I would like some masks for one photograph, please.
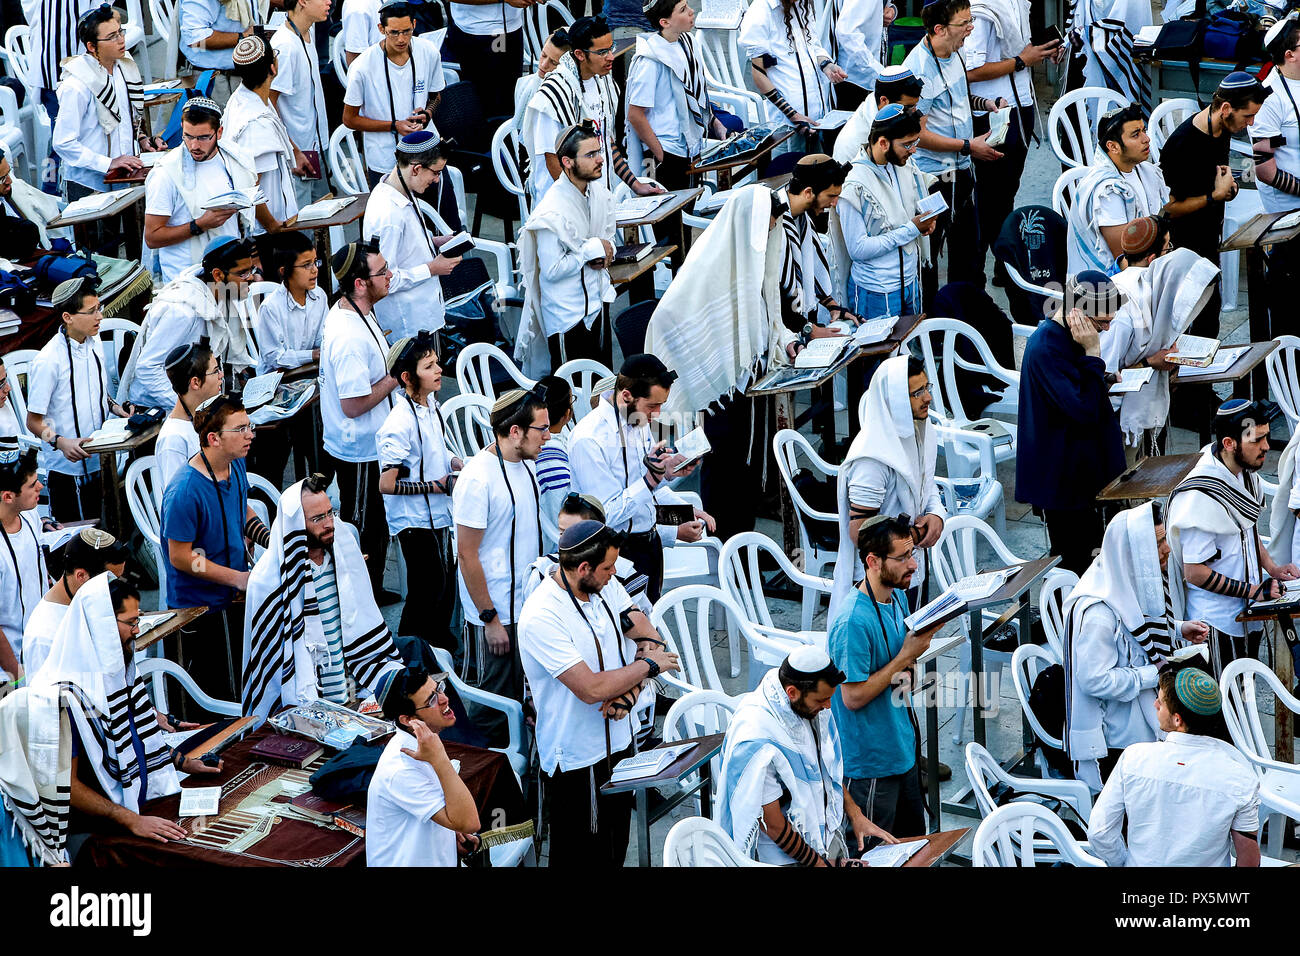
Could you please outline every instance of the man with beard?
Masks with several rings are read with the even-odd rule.
[[[1249,602],[1278,598],[1285,590],[1279,582],[1300,579],[1300,570],[1292,563],[1278,565],[1262,544],[1256,524],[1263,507],[1263,492],[1257,474],[1269,449],[1269,422],[1280,411],[1274,402],[1233,399],[1219,407],[1214,423],[1215,443],[1206,446],[1199,462],[1170,495],[1169,537],[1173,555],[1174,576],[1185,580],[1186,617],[1207,621],[1210,627],[1209,643],[1211,672],[1217,678],[1225,666],[1237,657],[1257,657],[1261,633],[1259,623],[1250,628],[1235,619]]]
[[[935,629],[911,632],[904,621],[910,610],[906,592],[918,567],[913,529],[906,516],[878,515],[863,523],[857,535],[858,551],[866,576],[840,605],[828,633],[828,648],[834,663],[844,669],[845,681],[831,706],[844,743],[844,772],[846,793],[870,819],[891,833],[917,837],[925,832],[925,819],[919,768],[917,723],[908,703],[916,659],[928,649]]]
[[[286,489],[280,499],[269,546],[248,577],[243,660],[243,710],[263,718],[282,707],[320,698],[350,707],[377,687],[383,674],[401,669],[400,657],[370,588],[356,529],[336,518],[326,476],[316,473]]]
[[[845,677],[822,648],[806,644],[792,651],[779,667],[767,671],[756,689],[743,697],[728,727],[723,746],[716,819],[744,852],[770,865],[819,867],[863,865],[848,857],[840,827],[846,816],[862,848],[869,837],[898,842],[865,817],[842,781],[844,768],[837,725],[830,712],[832,699]]]
[[[50,248],[51,234],[61,237],[67,230],[47,229],[47,223],[60,215],[60,203],[57,197],[43,192],[16,176],[2,146],[0,146],[0,249],[6,256],[16,254],[29,255],[32,249],[30,241],[32,225],[41,248]]]
[[[840,334],[817,324],[819,312],[823,308],[831,321],[852,320],[850,313],[841,307],[834,294],[829,261],[815,229],[813,220],[836,207],[849,167],[833,160],[829,155],[817,153],[801,157],[795,165],[788,185],[775,191],[778,200],[786,207],[782,217],[782,225],[786,240],[781,269],[781,281],[784,319],[792,331],[801,332],[808,323],[812,323],[811,338],[827,337]]]

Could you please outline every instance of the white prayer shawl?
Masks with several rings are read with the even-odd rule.
[[[1109,88],[1124,95],[1129,101],[1140,103],[1149,113],[1152,96],[1151,83],[1147,69],[1134,58],[1134,37],[1140,29],[1153,23],[1150,0],[1074,0],[1066,26],[1068,41],[1076,52],[1085,55],[1084,85]]]
[[[256,0],[256,11],[253,6],[253,0],[224,0],[222,6],[224,15],[228,18],[237,22],[244,28],[257,24],[266,24],[270,13],[270,0]]]
[[[61,205],[58,197],[44,192],[15,176],[12,181],[12,189],[8,199],[17,212],[25,219],[35,224],[38,230],[42,248],[49,248],[52,237],[71,237],[70,227],[51,230],[46,226],[48,222],[59,215],[61,211]]]
[[[1185,529],[1194,528],[1212,535],[1236,535],[1240,538],[1249,585],[1257,585],[1261,579],[1257,549],[1257,522],[1264,503],[1264,495],[1258,477],[1248,472],[1242,472],[1246,488],[1244,494],[1230,472],[1215,453],[1216,442],[1203,448],[1201,458],[1191,472],[1170,495],[1167,525],[1167,539],[1171,549],[1169,564],[1175,615],[1180,617],[1185,603],[1181,534]]]
[[[686,142],[687,159],[699,156],[711,117],[704,64],[693,37],[683,33],[677,42],[671,43],[657,32],[647,32],[636,36],[633,58],[644,57],[666,66],[675,81],[672,85],[675,112],[682,124],[681,129]],[[637,135],[629,122],[626,127],[629,141]]]
[[[678,274],[657,305],[646,330],[645,351],[654,354],[678,374],[663,412],[669,415],[702,412],[719,399],[743,388],[771,362],[785,362],[785,346],[796,337],[782,324],[778,271],[785,239],[781,226],[771,227],[771,189],[755,183],[739,188],[693,245]]]
[[[1294,553],[1294,535],[1296,524],[1296,516],[1289,504],[1289,499],[1295,483],[1296,473],[1295,459],[1300,442],[1289,442],[1279,461],[1278,470],[1278,489],[1271,502],[1269,527],[1271,536],[1268,551],[1273,560],[1279,565],[1290,563],[1298,556]]]
[[[60,625],[46,661],[29,682],[41,694],[54,689],[75,724],[81,747],[80,760],[91,766],[107,799],[136,813],[145,801],[178,792],[180,781],[171,763],[172,751],[165,743],[144,679],[137,673],[134,662],[126,665],[108,587],[110,576],[107,572],[90,580],[78,590]],[[132,742],[130,725],[133,721],[145,755],[148,781],[147,792],[141,793],[141,771]],[[52,715],[47,712],[41,715],[41,739],[50,740]]]
[[[1010,51],[1016,54],[1030,42],[1029,4],[1020,0],[972,0],[970,7],[972,18],[989,22],[1000,43],[1004,53]]]
[[[66,841],[70,802],[72,746],[69,719],[59,705],[57,688],[47,688],[20,687],[0,700],[0,798],[30,854],[37,862],[48,865],[67,862]]]
[[[793,711],[775,667],[766,673],[755,690],[744,696],[727,729],[723,749],[718,798],[718,822],[744,852],[752,855],[763,827],[763,783],[770,766],[792,798],[785,816],[809,847],[823,856],[833,856],[843,816],[843,769],[839,735],[830,710],[823,710],[813,719],[800,718]]]
[[[328,661],[328,644],[319,615],[304,614],[305,592],[312,579],[302,503],[302,482],[298,481],[281,495],[278,513],[271,530],[271,544],[250,572],[245,609],[245,635],[243,657],[243,713],[263,718],[283,706],[293,705],[321,697],[316,683],[317,667]],[[381,674],[402,667],[397,649],[376,604],[354,527],[336,518],[332,552],[340,604],[344,664],[360,688],[371,689]]]
[[[199,219],[204,213],[202,205],[213,197],[199,194],[196,190],[196,165],[188,150],[182,145],[169,151],[155,165],[149,175],[164,175],[171,179],[185,203],[191,219]],[[253,206],[235,213],[241,222],[241,235],[253,235],[256,230],[256,205],[264,201],[259,193],[256,174],[251,171],[252,164],[242,153],[225,144],[218,144],[218,154],[223,162],[234,188],[255,197]],[[192,264],[201,264],[205,247],[211,239],[205,234],[188,238],[185,243]]]
[[[1106,152],[1098,146],[1087,174],[1079,181],[1068,217],[1067,247],[1069,272],[1073,274],[1092,269],[1111,276],[1117,272],[1116,258],[1095,222],[1095,201],[1111,193],[1119,195],[1123,201],[1129,222],[1139,214],[1138,200],[1133,187],[1124,177]],[[1137,163],[1133,171],[1141,181],[1148,195],[1163,195],[1165,189],[1160,171],[1150,162]]]
[[[95,101],[97,120],[106,135],[111,137],[124,120],[135,130],[143,113],[144,103],[142,78],[138,67],[132,58],[127,56],[117,62],[116,69],[120,71],[127,89],[129,102],[125,104],[118,103],[114,78],[95,57],[87,53],[70,59],[63,64],[63,75],[73,77],[82,83],[91,93]]]
[[[237,371],[257,365],[251,350],[248,333],[240,314],[238,302],[231,302],[226,309],[217,300],[196,269],[178,277],[158,290],[149,307],[126,366],[122,373],[117,394],[118,401],[126,401],[137,373],[138,362],[154,326],[154,315],[172,311],[157,308],[161,303],[178,304],[199,318],[202,326],[201,335],[208,337],[212,351],[224,363]]]
[[[1106,701],[1088,694],[1073,683],[1072,670],[1075,636],[1081,626],[1084,612],[1097,602],[1106,605],[1118,620],[1120,629],[1143,648],[1150,663],[1160,665],[1168,658],[1176,636],[1168,576],[1160,567],[1152,502],[1116,514],[1106,529],[1100,553],[1066,598],[1063,609],[1065,658],[1063,665],[1066,682],[1066,752],[1076,762],[1095,761],[1108,755],[1104,731]]]
[[[781,289],[793,298],[793,309],[800,315],[806,317],[818,309],[820,294],[833,295],[830,261],[807,212],[795,217],[789,209],[790,200],[787,188],[783,187],[776,194],[787,207],[782,219],[782,225],[786,240],[781,267]]]
[[[532,211],[522,229],[518,243],[521,272],[525,281],[525,293],[519,329],[513,355],[527,376],[537,378],[550,372],[550,360],[542,316],[541,273],[538,252],[538,231],[550,231],[567,251],[580,255],[584,244],[593,237],[606,239],[615,244],[617,228],[614,198],[602,182],[590,182],[584,195],[566,175],[562,175]],[[591,306],[615,302],[616,293],[609,276],[609,270],[583,264],[581,276],[582,284],[592,291]]]
[[[903,166],[890,166],[894,179],[881,174],[884,168],[873,161],[866,145],[857,150],[843,185],[840,200],[858,212],[869,206],[874,217],[883,223],[886,231],[908,224],[916,214],[917,203],[928,194],[930,183],[936,178],[921,171],[910,158]],[[830,213],[828,233],[832,246],[836,288],[845,288],[850,277],[852,266],[837,208],[833,208]],[[929,260],[929,236],[918,236],[900,248],[905,256],[909,251],[918,263]],[[917,276],[899,276],[902,289],[910,282],[916,284],[919,297],[919,270]]]
[[[563,55],[556,67],[542,81],[525,114],[525,142],[531,144],[533,140],[532,131],[537,115],[549,116],[563,130],[585,119],[593,120],[601,134],[602,147],[604,155],[603,182],[612,193],[619,180],[614,171],[613,150],[619,91],[612,77],[608,75],[589,78],[585,83],[594,85],[599,101],[599,116],[589,116],[578,65],[570,52]],[[544,156],[533,157],[532,162],[545,162]]]
[[[1127,354],[1115,356],[1115,371],[1138,364],[1156,352],[1172,346],[1179,335],[1187,329],[1213,293],[1219,272],[1218,266],[1184,247],[1157,258],[1146,268],[1128,268],[1112,278],[1127,299],[1116,318],[1116,324],[1132,326],[1133,334]],[[1145,430],[1163,428],[1169,413],[1169,372],[1157,371],[1149,382],[1138,391],[1121,395],[1120,424],[1128,444],[1138,446]],[[1118,331],[1114,325],[1102,337],[1113,335]],[[1103,356],[1108,352],[1103,341]]]
[[[841,603],[863,574],[856,544],[850,532],[849,466],[855,461],[869,459],[878,461],[900,476],[895,486],[901,511],[918,518],[927,503],[926,484],[933,481],[937,456],[937,441],[933,428],[922,427],[920,448],[908,390],[908,354],[891,357],[880,365],[868,388],[865,424],[854,439],[838,472],[837,485],[839,528],[839,546],[834,571],[827,621],[833,621]],[[913,576],[913,587],[923,580],[922,568]]]
[[[869,93],[845,123],[836,139],[832,155],[837,163],[851,163],[858,157],[861,151],[869,142],[870,131],[878,112],[877,99],[873,91]]]
[[[233,96],[223,117],[223,138],[228,137],[235,142],[239,142],[242,133],[254,123],[262,123],[276,141],[279,153],[284,164],[281,170],[282,176],[287,176],[294,166],[294,146],[283,120],[276,109],[249,89],[249,93],[262,105],[262,110],[237,108]],[[249,102],[247,97],[239,97],[242,101]]]

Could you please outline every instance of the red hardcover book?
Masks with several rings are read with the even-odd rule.
[[[319,754],[323,753],[323,747],[314,741],[300,737],[276,734],[269,736],[259,741],[250,751],[250,755],[253,759],[280,766],[295,768],[302,768]]]
[[[312,792],[308,791],[293,798],[289,801],[291,805],[321,823],[332,824],[335,814],[347,809],[349,804],[342,803],[328,800]]]

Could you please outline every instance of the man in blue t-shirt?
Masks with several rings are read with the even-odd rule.
[[[858,533],[858,549],[867,575],[843,602],[829,630],[828,648],[835,666],[844,671],[845,679],[831,705],[841,735],[846,789],[869,820],[900,839],[925,834],[926,826],[917,757],[918,741],[916,725],[908,701],[916,659],[928,649],[935,630],[909,632],[903,620],[910,613],[905,592],[917,567],[911,524],[905,516],[877,516],[864,523]]]
[[[269,531],[249,506],[245,460],[253,439],[254,428],[238,396],[217,395],[197,407],[193,416],[201,450],[173,477],[163,497],[161,533],[167,552],[166,573],[167,605],[172,608],[205,606],[210,610],[180,632],[179,661],[208,695],[230,701],[240,701],[239,658],[233,649],[242,647],[243,613],[228,613],[233,598],[246,589],[249,571],[246,540],[266,547],[270,539]]]

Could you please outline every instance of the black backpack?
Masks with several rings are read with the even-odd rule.
[[[1056,739],[1063,739],[1065,723],[1065,677],[1063,667],[1058,664],[1052,664],[1040,672],[1034,681],[1029,696],[1029,705],[1034,716],[1045,731]],[[1072,763],[1065,752],[1038,742],[1050,768],[1066,777],[1074,778]]]

